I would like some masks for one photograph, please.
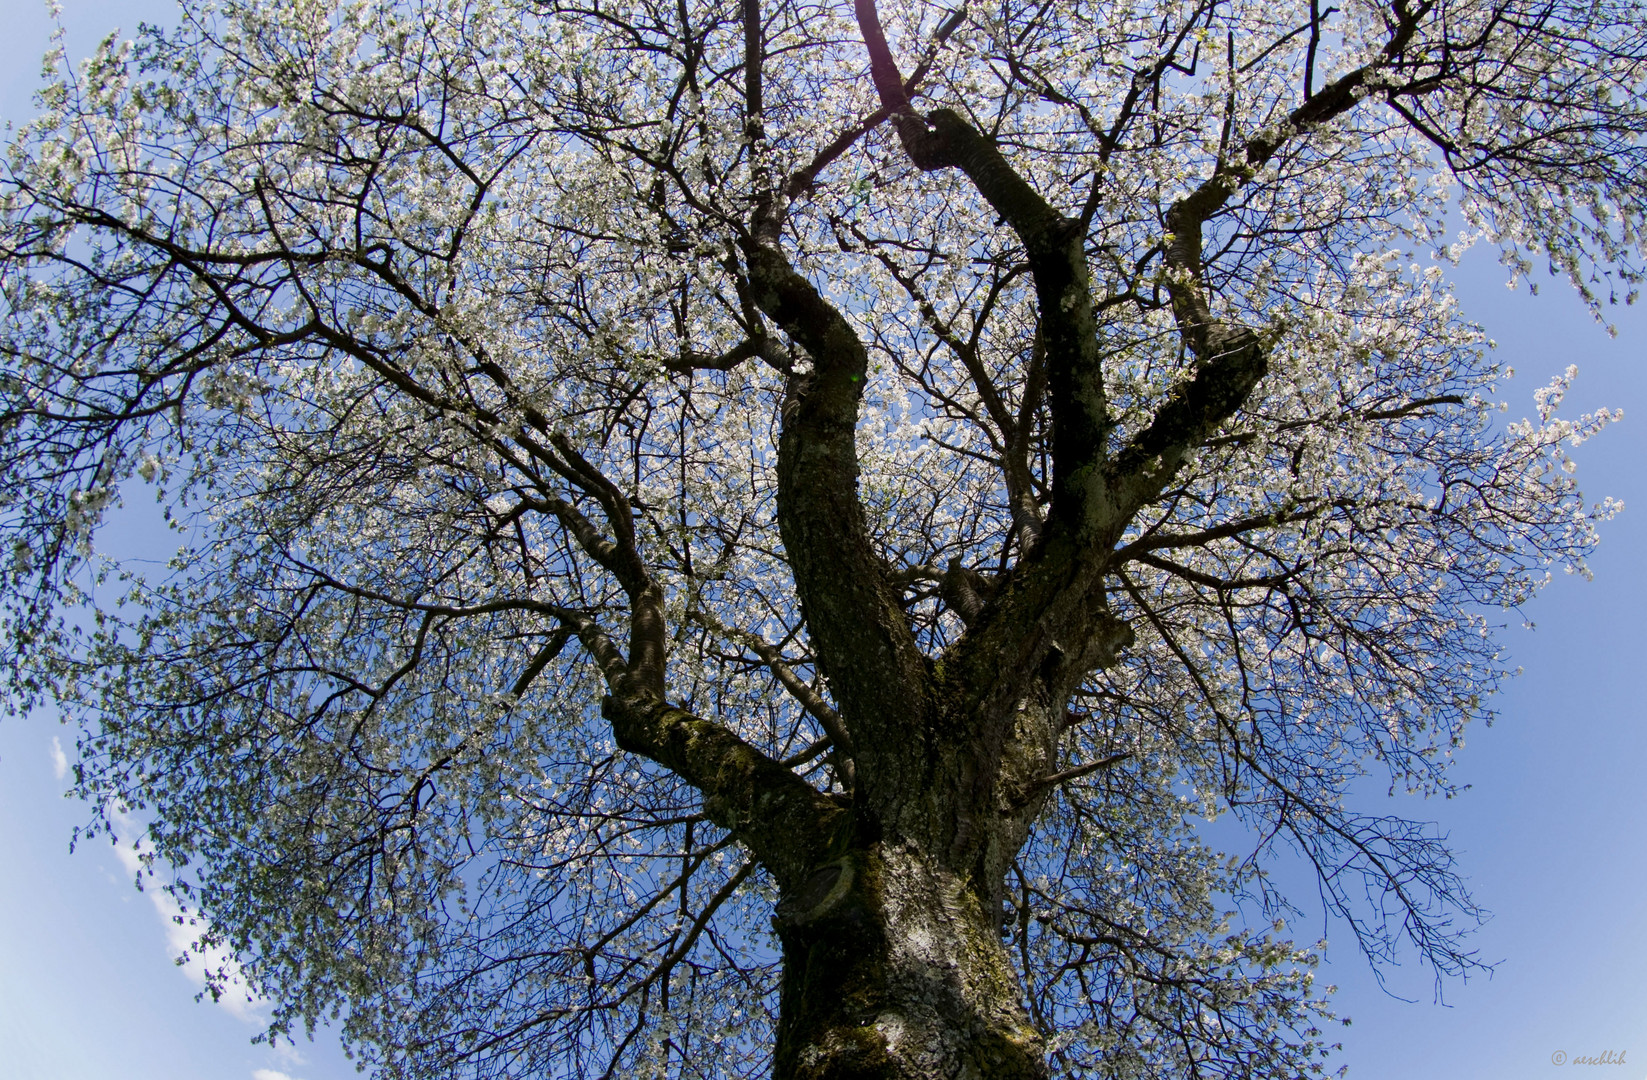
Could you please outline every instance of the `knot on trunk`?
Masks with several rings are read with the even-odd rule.
[[[785,894],[776,905],[774,921],[780,930],[795,930],[817,922],[839,906],[852,890],[856,876],[851,858],[845,858],[818,866],[798,887]]]
[[[940,595],[966,626],[970,627],[981,613],[986,603],[996,594],[996,582],[982,574],[961,565],[959,557],[951,558],[940,584]]]
[[[1117,661],[1120,650],[1135,644],[1136,636],[1130,625],[1124,620],[1106,611],[1102,611],[1095,616],[1093,629],[1084,651],[1082,661],[1087,672],[1113,666]]]

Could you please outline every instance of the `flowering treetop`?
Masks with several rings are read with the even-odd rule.
[[[1448,760],[1502,675],[1490,613],[1525,602],[1555,566],[1578,570],[1612,504],[1583,505],[1566,452],[1611,418],[1555,416],[1571,370],[1538,393],[1535,420],[1493,423],[1502,371],[1446,287],[1445,268],[1470,243],[1494,243],[1519,273],[1543,260],[1596,305],[1634,297],[1644,253],[1647,14],[1636,0],[907,4],[778,2],[244,2],[208,8],[53,72],[0,177],[0,513],[14,701],[55,700],[83,720],[79,789],[99,804],[147,809],[150,849],[274,1008],[276,1034],[343,1011],[347,1035],[390,1075],[964,1075],[1296,1075],[1319,1064],[1310,950],[1219,915],[1220,896],[1284,913],[1261,868],[1277,846],[1313,861],[1324,900],[1375,959],[1407,940],[1443,972],[1472,965],[1455,923],[1474,909],[1432,832],[1346,800],[1369,768],[1419,792],[1449,791]],[[152,488],[183,540],[163,573],[97,563],[91,544],[109,506]],[[1202,847],[1192,823],[1228,810],[1255,829],[1255,851],[1225,862]]]

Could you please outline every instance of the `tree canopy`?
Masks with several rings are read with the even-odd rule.
[[[1057,4],[762,0],[226,0],[69,66],[60,55],[0,174],[0,561],[12,708],[54,702],[81,725],[76,788],[100,810],[145,814],[150,864],[271,1006],[276,1038],[336,1018],[361,1060],[388,1076],[1295,1077],[1326,1068],[1315,946],[1286,938],[1289,901],[1263,875],[1279,855],[1313,864],[1321,900],[1374,962],[1408,948],[1446,974],[1468,969],[1472,904],[1440,836],[1365,799],[1369,776],[1418,793],[1451,793],[1450,758],[1505,673],[1493,627],[1559,568],[1578,570],[1612,504],[1585,505],[1566,452],[1611,418],[1556,416],[1571,371],[1537,392],[1534,419],[1497,419],[1503,370],[1445,282],[1463,248],[1493,244],[1517,274],[1545,263],[1595,307],[1633,299],[1647,254],[1647,10],[1639,0],[1071,0]],[[111,506],[156,497],[182,545],[167,567],[104,562],[93,544]],[[1213,852],[1199,823],[1232,813],[1253,839],[1231,857]]]

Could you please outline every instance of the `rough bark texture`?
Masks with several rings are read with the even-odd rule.
[[[1045,1077],[1044,1049],[1021,1002],[1018,980],[1000,943],[995,920],[968,884],[912,847],[877,842],[852,846],[842,856],[820,866],[804,888],[784,898],[776,919],[785,959],[775,1076],[782,1080],[954,1077],[983,1080]]]
[[[750,257],[762,308],[813,355],[815,371],[792,387],[780,447],[779,522],[794,565],[803,609],[853,743],[856,780],[851,817],[827,852],[785,888],[775,921],[785,953],[775,1074],[781,1078],[1043,1077],[1045,1052],[1024,1008],[1017,979],[998,938],[999,880],[1026,835],[1034,801],[996,790],[1007,775],[1018,785],[1049,770],[1056,741],[1044,708],[1017,710],[1035,721],[1004,715],[980,724],[975,701],[938,676],[923,659],[868,539],[857,497],[854,434],[867,354],[847,324],[773,248],[753,248]],[[1014,733],[1035,750],[1003,772],[1003,751]]]

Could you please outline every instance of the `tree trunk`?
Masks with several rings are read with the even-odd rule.
[[[878,841],[859,846],[816,870],[803,886],[779,902],[775,921],[783,948],[784,967],[774,1076],[782,1080],[1045,1080],[1045,1048],[1025,1009],[1019,982],[1000,940],[994,909],[959,877],[912,847]]]

